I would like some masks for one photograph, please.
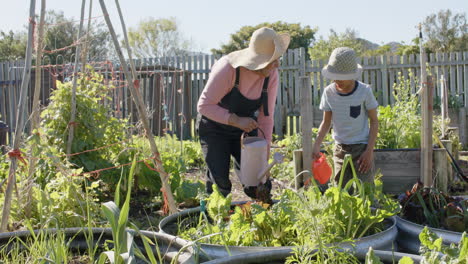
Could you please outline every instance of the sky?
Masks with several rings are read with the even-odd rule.
[[[233,1],[213,0],[167,0],[163,1],[151,0],[119,0],[127,27],[136,27],[141,19],[150,17],[159,18],[175,17],[183,37],[190,41],[193,51],[200,51],[208,53],[213,48],[218,48],[229,41],[230,35],[236,32],[243,26],[252,26],[265,22],[274,22],[281,21],[289,23],[299,23],[303,26],[308,25],[312,28],[318,27],[316,38],[322,36],[327,39],[331,28],[340,34],[350,27],[358,32],[358,36],[380,45],[393,41],[409,44],[418,34],[417,25],[424,20],[426,16],[437,12],[442,9],[451,9],[453,13],[468,13],[468,0],[389,0],[385,1],[375,0],[282,0],[237,0]],[[14,30],[24,30],[28,19],[30,0],[0,0],[0,30],[5,31]],[[51,9],[63,11],[66,17],[72,17],[78,20],[80,16],[81,0],[46,0],[47,9]],[[121,28],[114,0],[104,0],[115,28]],[[98,0],[93,0],[93,16],[101,16],[102,12]],[[40,11],[40,0],[36,0],[36,14]],[[104,17],[98,17],[102,22]]]

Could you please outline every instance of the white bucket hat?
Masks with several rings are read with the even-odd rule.
[[[286,33],[280,34],[276,33],[272,28],[262,27],[253,32],[248,48],[232,52],[227,55],[228,60],[232,67],[236,68],[240,66],[244,67],[250,70],[258,70],[264,68],[269,64],[277,59],[287,50],[290,40],[290,36]]]
[[[355,53],[353,49],[346,47],[341,47],[334,49],[329,59],[328,64],[324,66],[322,70],[322,74],[328,79],[333,80],[356,80],[361,76],[362,72],[362,66],[357,63],[357,58]]]

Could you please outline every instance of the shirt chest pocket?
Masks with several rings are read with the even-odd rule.
[[[350,106],[350,116],[353,118],[358,118],[361,113],[361,105],[356,105],[358,106]]]

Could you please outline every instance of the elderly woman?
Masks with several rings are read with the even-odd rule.
[[[198,104],[199,119],[197,125],[202,148],[207,166],[206,183],[208,194],[213,193],[212,185],[216,184],[221,193],[226,196],[231,192],[232,185],[229,177],[230,161],[232,155],[237,162],[236,166],[240,165],[240,155],[241,151],[240,138],[243,132],[247,132],[255,136],[259,127],[267,140],[271,143],[274,118],[274,108],[276,100],[279,76],[278,69],[280,56],[286,51],[290,41],[289,34],[279,34],[269,28],[264,27],[255,31],[252,36],[248,48],[233,52],[223,57],[213,65],[209,79],[199,99]],[[244,186],[244,191],[250,198],[256,198],[256,186]],[[266,185],[271,191],[271,183],[268,179]]]

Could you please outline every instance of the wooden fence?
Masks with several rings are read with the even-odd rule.
[[[211,55],[199,55],[195,56],[154,58],[136,61],[140,79],[141,89],[151,117],[151,125],[154,133],[159,136],[166,128],[187,139],[193,134],[193,120],[197,117],[196,104],[210,73],[211,67],[218,57]],[[275,112],[275,133],[280,136],[300,132],[300,103],[302,78],[309,77],[312,91],[311,105],[317,107],[322,91],[330,82],[321,75],[321,70],[327,61],[308,60],[304,49],[289,50],[282,58],[280,68],[280,84]],[[362,81],[371,84],[380,106],[394,103],[393,87],[400,83],[399,74],[410,81],[413,92],[417,92],[420,73],[419,54],[404,56],[381,56],[359,58],[363,68]],[[440,93],[440,79],[443,74],[448,85],[452,104],[463,109],[468,107],[468,52],[428,54],[428,67],[433,75],[436,98]],[[6,122],[9,127],[14,129],[23,62],[19,61],[0,63],[0,120]],[[124,79],[118,65],[107,62],[92,63],[96,70],[104,75],[106,79],[117,87],[112,90],[110,104],[116,116],[128,118],[134,123],[138,120],[128,89],[122,83]],[[44,66],[41,88],[41,104],[47,105],[51,91],[55,88],[55,80],[68,80],[73,70],[73,64],[68,64]],[[34,86],[34,72],[33,71],[29,92],[31,96]],[[32,103],[29,99],[29,108],[25,115],[29,116]],[[314,118],[319,121],[320,116]]]

